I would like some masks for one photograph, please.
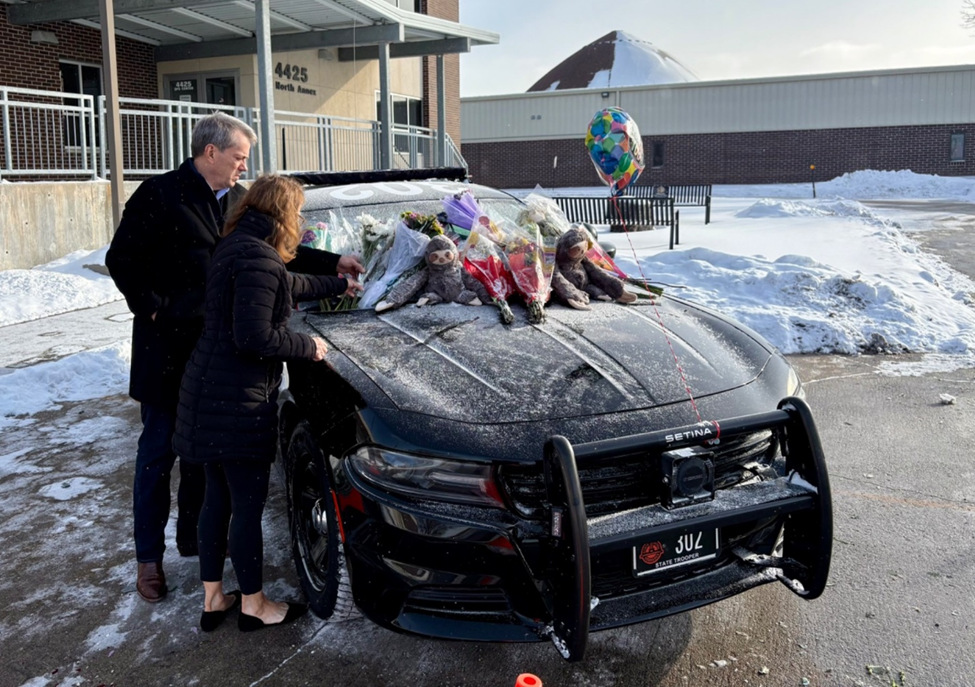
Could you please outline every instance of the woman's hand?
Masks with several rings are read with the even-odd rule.
[[[354,298],[363,291],[363,287],[361,283],[352,278],[347,276],[346,278],[348,285],[347,289],[344,295]]]
[[[325,341],[319,337],[311,337],[314,343],[316,348],[313,360],[317,362],[324,360],[328,350]]]
[[[336,270],[338,275],[342,275],[349,274],[354,278],[366,271],[361,263],[357,255],[341,255],[338,261]]]

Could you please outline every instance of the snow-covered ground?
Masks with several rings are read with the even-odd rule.
[[[912,235],[932,225],[914,220],[908,210],[872,210],[860,200],[923,199],[975,202],[975,179],[945,178],[902,172],[863,171],[817,184],[817,199],[813,199],[810,184],[715,187],[711,224],[704,225],[702,208],[681,208],[681,244],[677,250],[667,251],[667,230],[607,235],[618,247],[617,263],[629,273],[663,284],[667,292],[716,308],[755,329],[785,353],[917,352],[930,354],[928,366],[955,368],[975,364],[975,283],[920,247]],[[129,342],[123,339],[116,343],[27,368],[12,370],[0,377],[0,428],[14,416],[52,407],[59,401],[78,400],[125,392]],[[0,272],[0,327],[122,299],[110,279],[84,266],[104,264],[105,249],[74,253],[56,262],[32,269]],[[898,365],[896,359],[884,368],[891,373],[916,373],[918,365]],[[558,193],[606,194],[605,189],[558,189]]]

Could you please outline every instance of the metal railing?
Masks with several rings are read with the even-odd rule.
[[[20,88],[0,87],[0,143],[3,165],[0,176],[22,175],[32,177],[86,177],[93,178],[97,176],[97,159],[96,154],[98,139],[94,100],[92,96]]]
[[[277,139],[277,161],[279,171],[286,172],[311,171],[357,171],[377,169],[379,164],[379,145],[380,123],[373,121],[286,111],[275,111],[275,128]]]
[[[10,180],[45,178],[108,178],[109,172],[105,125],[106,117],[105,98],[69,93],[0,87],[0,161],[0,177]],[[197,120],[215,111],[223,111],[259,129],[260,109],[154,99],[120,98],[120,121],[124,173],[137,177],[152,176],[175,168],[190,155],[191,133]],[[289,111],[274,111],[278,171],[366,171],[380,168],[380,122]],[[431,165],[468,167],[465,160],[448,135],[445,161],[437,160],[437,131],[424,127],[392,126],[395,168],[414,168]],[[261,151],[260,141],[252,149],[248,175],[252,178],[260,172]]]
[[[212,105],[155,99],[119,98],[120,125],[122,140],[123,171],[134,176],[149,176],[176,168],[190,155],[192,130],[198,120],[211,113],[221,111],[251,124],[254,117],[248,108],[228,106]],[[106,104],[104,95],[98,98],[98,118],[101,135],[100,140],[105,140]],[[99,146],[99,175],[106,179],[110,171],[107,165],[107,149]]]

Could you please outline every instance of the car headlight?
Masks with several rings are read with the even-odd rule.
[[[806,394],[802,386],[800,378],[794,369],[790,365],[789,369],[787,385],[787,395],[804,399]]]
[[[349,457],[350,464],[363,479],[387,491],[408,496],[463,504],[504,508],[503,502],[494,480],[494,471],[491,465],[414,455],[367,446],[361,448]]]

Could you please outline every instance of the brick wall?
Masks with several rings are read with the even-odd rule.
[[[68,22],[56,22],[14,27],[7,19],[7,5],[0,3],[0,85],[15,87],[57,91],[61,90],[59,59],[102,65],[101,37],[99,31]],[[116,47],[120,97],[157,98],[156,66],[153,57],[153,46],[116,36]],[[58,39],[59,45],[42,45],[30,42],[31,35],[35,29],[54,33]]]
[[[865,169],[892,170],[908,169],[917,173],[956,176],[975,176],[975,123],[966,124],[684,135],[644,137],[645,156],[648,164],[639,183],[702,183],[725,184],[800,183],[810,181],[810,164],[814,164],[816,180],[827,180],[846,173]],[[466,143],[462,149],[475,182],[505,188],[596,186],[600,183],[581,136],[573,139],[478,143]],[[966,162],[949,162],[951,133],[966,133]],[[654,142],[664,144],[664,167],[651,169],[649,165]]]
[[[459,55],[445,55],[445,83],[446,129],[453,141],[460,146],[460,60]],[[437,128],[438,118],[437,87],[437,58],[433,57],[423,57],[423,93],[424,125],[431,128]],[[459,21],[459,0],[422,0],[421,13],[455,22]]]
[[[102,65],[101,35],[99,31],[68,22],[55,22],[22,26],[11,25],[7,19],[7,5],[0,4],[0,86],[50,91],[62,91],[60,64],[61,60],[96,65]],[[58,168],[83,170],[87,164],[89,170],[92,162],[81,146],[80,123],[74,115],[66,115],[60,112],[10,107],[11,161],[13,170],[25,170]],[[153,46],[116,36],[116,56],[119,74],[119,93],[121,97],[157,98],[156,66],[153,57]],[[123,147],[126,157],[125,165],[133,166],[136,155],[147,164],[157,163],[162,150],[147,150],[142,146],[126,146],[128,121],[123,117]],[[33,31],[52,32],[57,38],[58,45],[31,43]],[[11,101],[63,103],[61,99],[20,94],[11,95]],[[50,179],[47,175],[40,177],[14,172],[8,175],[19,181]],[[68,178],[86,179],[91,172],[83,172]],[[85,136],[90,143],[90,132],[85,125]],[[7,154],[0,141],[0,155]]]

